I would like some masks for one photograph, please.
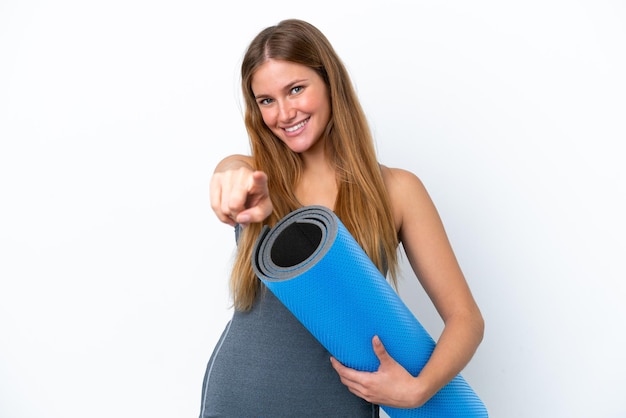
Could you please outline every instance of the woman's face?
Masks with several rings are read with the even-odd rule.
[[[303,153],[313,150],[322,146],[319,140],[323,134],[330,119],[331,110],[328,89],[322,78],[312,69],[303,65],[281,60],[269,59],[258,68],[252,77],[251,86],[264,122],[271,131],[293,151],[297,153]]]

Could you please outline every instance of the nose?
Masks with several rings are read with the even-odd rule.
[[[283,100],[278,103],[279,118],[281,122],[288,122],[292,120],[296,117],[297,112],[295,106],[287,100]]]

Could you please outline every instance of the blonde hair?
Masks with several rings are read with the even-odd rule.
[[[334,211],[381,272],[390,274],[392,284],[396,284],[397,251],[398,241],[389,200],[377,159],[373,139],[364,112],[357,97],[346,69],[327,38],[313,25],[297,19],[288,19],[263,30],[253,39],[244,56],[241,69],[242,90],[245,103],[245,123],[249,137],[255,168],[268,174],[268,185],[273,205],[273,212],[265,222],[270,226],[300,206],[294,192],[294,187],[299,180],[302,170],[301,158],[284,145],[264,123],[251,87],[252,77],[260,65],[270,58],[302,64],[316,71],[327,85],[331,104],[331,118],[325,130],[327,153],[335,165],[337,173],[338,191]],[[246,310],[251,308],[259,288],[259,282],[251,268],[252,249],[261,229],[262,224],[250,224],[241,233],[231,275],[230,285],[235,309]]]

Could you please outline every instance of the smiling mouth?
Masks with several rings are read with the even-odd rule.
[[[299,123],[298,124],[288,128],[284,128],[285,131],[289,133],[294,132],[307,124],[310,118],[307,118],[307,119]]]

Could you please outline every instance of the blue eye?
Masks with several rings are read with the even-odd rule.
[[[258,101],[259,105],[267,105],[271,103],[272,101],[272,99],[266,98],[264,99],[262,99]]]
[[[303,87],[301,86],[296,86],[291,89],[291,93],[294,94],[296,94],[303,90]]]

